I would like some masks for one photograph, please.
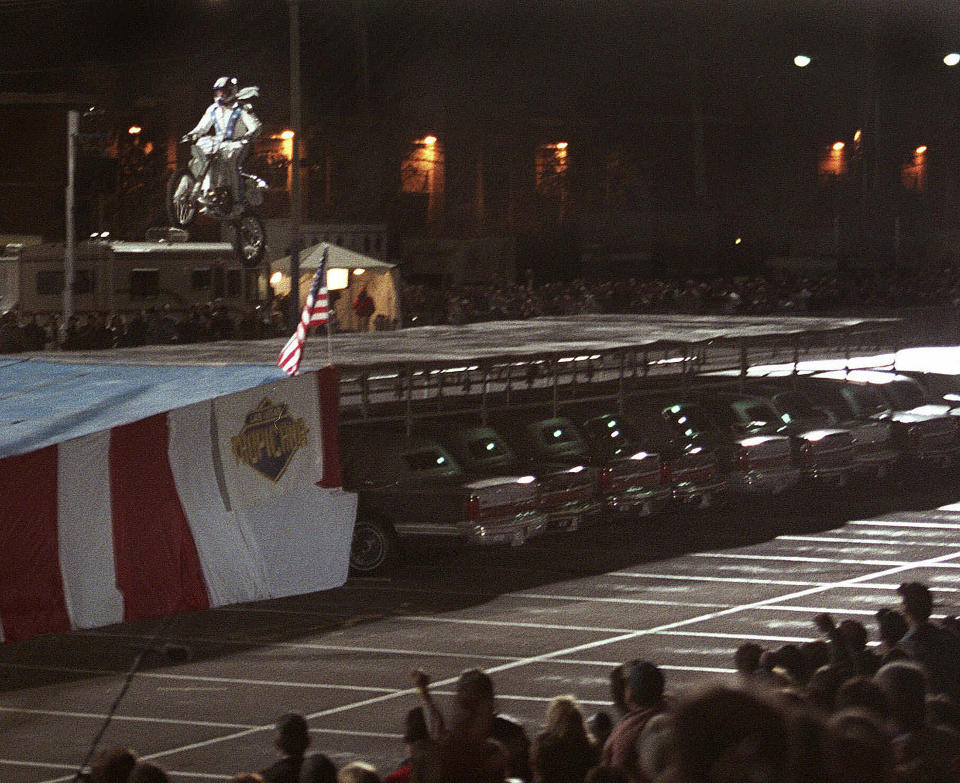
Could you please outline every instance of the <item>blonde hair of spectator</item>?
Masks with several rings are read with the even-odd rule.
[[[337,772],[337,783],[381,783],[380,778],[375,768],[366,762],[356,761],[345,766]]]
[[[545,731],[561,739],[579,739],[586,736],[582,712],[575,696],[571,695],[561,695],[552,699],[547,708],[545,716]]]

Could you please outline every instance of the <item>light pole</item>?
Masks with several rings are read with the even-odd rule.
[[[290,290],[289,320],[290,328],[294,330],[300,319],[299,292],[300,262],[299,258],[301,211],[300,153],[302,133],[300,69],[300,35],[299,14],[300,0],[289,0],[290,76],[290,122],[293,132],[291,159],[291,202],[290,225],[291,240],[290,245],[290,273],[291,277]]]
[[[73,313],[73,301],[75,254],[75,185],[76,155],[80,114],[79,110],[69,110],[67,114],[67,178],[65,190],[65,234],[64,259],[63,317],[60,325],[61,335],[65,340],[68,325]]]

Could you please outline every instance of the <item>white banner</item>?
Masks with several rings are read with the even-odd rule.
[[[117,587],[112,519],[109,462],[110,431],[106,430],[58,444],[58,547],[65,601],[73,628],[92,628],[122,621],[124,616],[124,599]]]
[[[208,401],[170,411],[167,415],[169,438],[169,458],[180,501],[192,532],[206,583],[211,607],[256,600],[270,596],[263,575],[263,562],[256,545],[234,513],[227,510],[218,473],[216,447],[212,440],[213,420],[213,405]]]
[[[237,511],[245,530],[251,531],[252,541],[262,558],[269,597],[301,594],[341,586],[348,579],[349,555],[356,509],[356,495],[337,489],[323,489],[309,485],[279,498],[272,498],[257,506]]]
[[[219,445],[219,462],[222,467],[222,488],[227,509],[247,508],[263,503],[267,498],[277,498],[318,482],[322,475],[322,439],[316,374],[312,372],[213,400],[215,437]]]
[[[347,577],[357,496],[338,489],[320,489],[322,444],[315,372],[168,412],[170,462],[180,500],[192,532],[202,566],[211,607],[316,591],[341,586]]]

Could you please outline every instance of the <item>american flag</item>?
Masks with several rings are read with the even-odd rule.
[[[277,360],[277,365],[289,375],[297,375],[300,365],[308,327],[328,323],[328,299],[325,281],[328,247],[324,246],[319,266],[306,299],[305,305],[295,332],[285,345]]]

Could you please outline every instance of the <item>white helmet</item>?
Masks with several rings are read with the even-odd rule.
[[[235,77],[222,76],[217,79],[213,85],[213,89],[215,93],[216,102],[221,105],[233,103],[236,99],[238,87],[238,79]]]

